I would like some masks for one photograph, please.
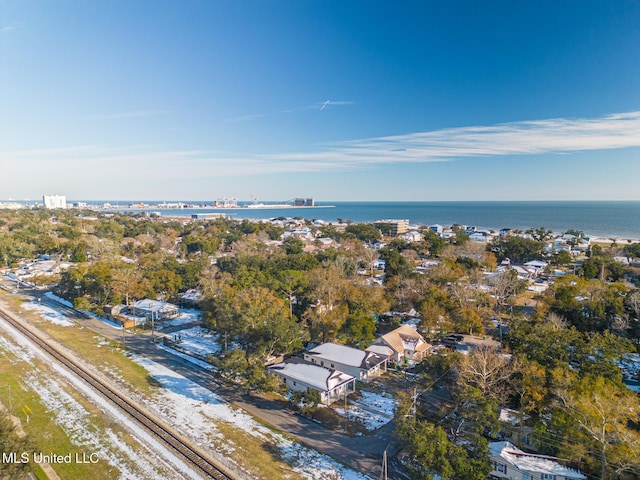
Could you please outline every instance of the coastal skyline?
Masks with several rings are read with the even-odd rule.
[[[377,200],[401,201],[466,200],[640,200],[640,29],[640,2],[537,2],[533,4],[458,2],[408,2],[393,5],[386,2],[177,2],[55,2],[5,0],[0,35],[2,109],[0,128],[1,199],[37,199],[43,194],[60,194],[72,199],[212,200],[226,196],[242,199],[280,200],[310,196],[322,201]]]

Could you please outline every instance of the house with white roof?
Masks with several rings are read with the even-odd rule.
[[[391,361],[398,363],[403,360],[407,361],[420,361],[429,353],[431,346],[415,329],[408,325],[401,325],[400,327],[376,339],[373,343],[367,350],[379,353],[386,351]],[[379,348],[384,346],[386,350]]]
[[[555,457],[526,453],[507,441],[489,443],[489,447],[493,469],[490,475],[491,480],[587,480],[586,476],[579,471],[561,464]]]
[[[361,350],[344,345],[333,343],[326,343],[316,347],[309,351],[304,353],[304,358],[307,362],[339,370],[348,374],[363,382],[367,382],[371,379],[379,376],[387,370],[388,357],[375,352]]]
[[[177,306],[166,302],[149,299],[143,299],[134,303],[131,308],[134,315],[149,318],[147,319],[161,320],[172,319],[179,316],[179,310]]]
[[[304,391],[311,389],[318,391],[320,394],[322,404],[329,405],[350,393],[355,391],[355,378],[341,371],[306,362],[299,358],[291,358],[279,363],[268,367],[269,373],[281,378],[290,391]]]
[[[408,232],[407,232],[400,236],[400,238],[410,243],[421,242],[424,238],[423,234],[417,231],[413,230]]]
[[[539,271],[543,271],[546,267],[548,267],[549,263],[541,260],[533,260],[525,263],[524,264],[525,267],[528,267],[533,268]]]
[[[469,234],[469,239],[472,241],[479,243],[487,243],[493,240],[494,237],[490,232],[482,230],[480,231],[475,231]]]

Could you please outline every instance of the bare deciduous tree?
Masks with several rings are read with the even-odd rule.
[[[511,390],[510,380],[514,372],[517,368],[516,361],[510,356],[502,354],[495,349],[489,346],[480,346],[472,351],[467,355],[462,356],[457,369],[459,381],[464,385],[468,385],[476,388],[481,391],[484,396],[488,396],[496,399],[501,402],[505,400]]]

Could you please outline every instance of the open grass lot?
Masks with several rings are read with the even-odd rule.
[[[259,478],[267,480],[274,479],[281,479],[302,480],[302,476],[292,470],[290,465],[281,460],[281,453],[272,441],[261,441],[248,433],[237,429],[224,422],[217,422],[216,425],[222,436],[213,442],[223,450],[229,445],[233,445],[234,452],[233,457],[239,459],[238,463],[244,469],[251,472],[252,478]]]
[[[54,418],[41,401],[38,393],[26,386],[26,380],[33,372],[43,366],[34,362],[35,366],[14,358],[7,352],[2,352],[4,357],[0,361],[0,398],[7,408],[11,408],[13,414],[21,420],[23,429],[35,442],[40,453],[47,454],[53,453],[63,455],[83,451],[82,447],[73,444],[61,426],[55,423]],[[96,464],[60,463],[51,466],[62,479],[78,479],[82,478],[103,479],[116,478],[120,473],[104,461],[100,461]],[[79,394],[74,397],[79,402],[90,412],[92,420],[98,427],[105,424],[102,413],[83,399]],[[37,465],[33,465],[33,470],[39,480],[48,478]],[[28,408],[31,413],[27,421],[25,413]]]
[[[131,361],[124,353],[118,342],[111,341],[82,326],[74,327],[59,326],[42,319],[38,313],[22,308],[22,303],[28,299],[5,294],[1,297],[9,306],[12,311],[27,319],[39,329],[45,332],[53,339],[75,354],[79,358],[95,366],[102,372],[121,383],[131,387],[137,392],[146,395],[152,394],[154,386],[149,381],[147,372],[144,368]]]

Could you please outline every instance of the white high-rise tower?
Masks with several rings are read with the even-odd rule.
[[[66,209],[67,207],[66,200],[66,196],[56,195],[43,195],[43,203],[46,209]]]

